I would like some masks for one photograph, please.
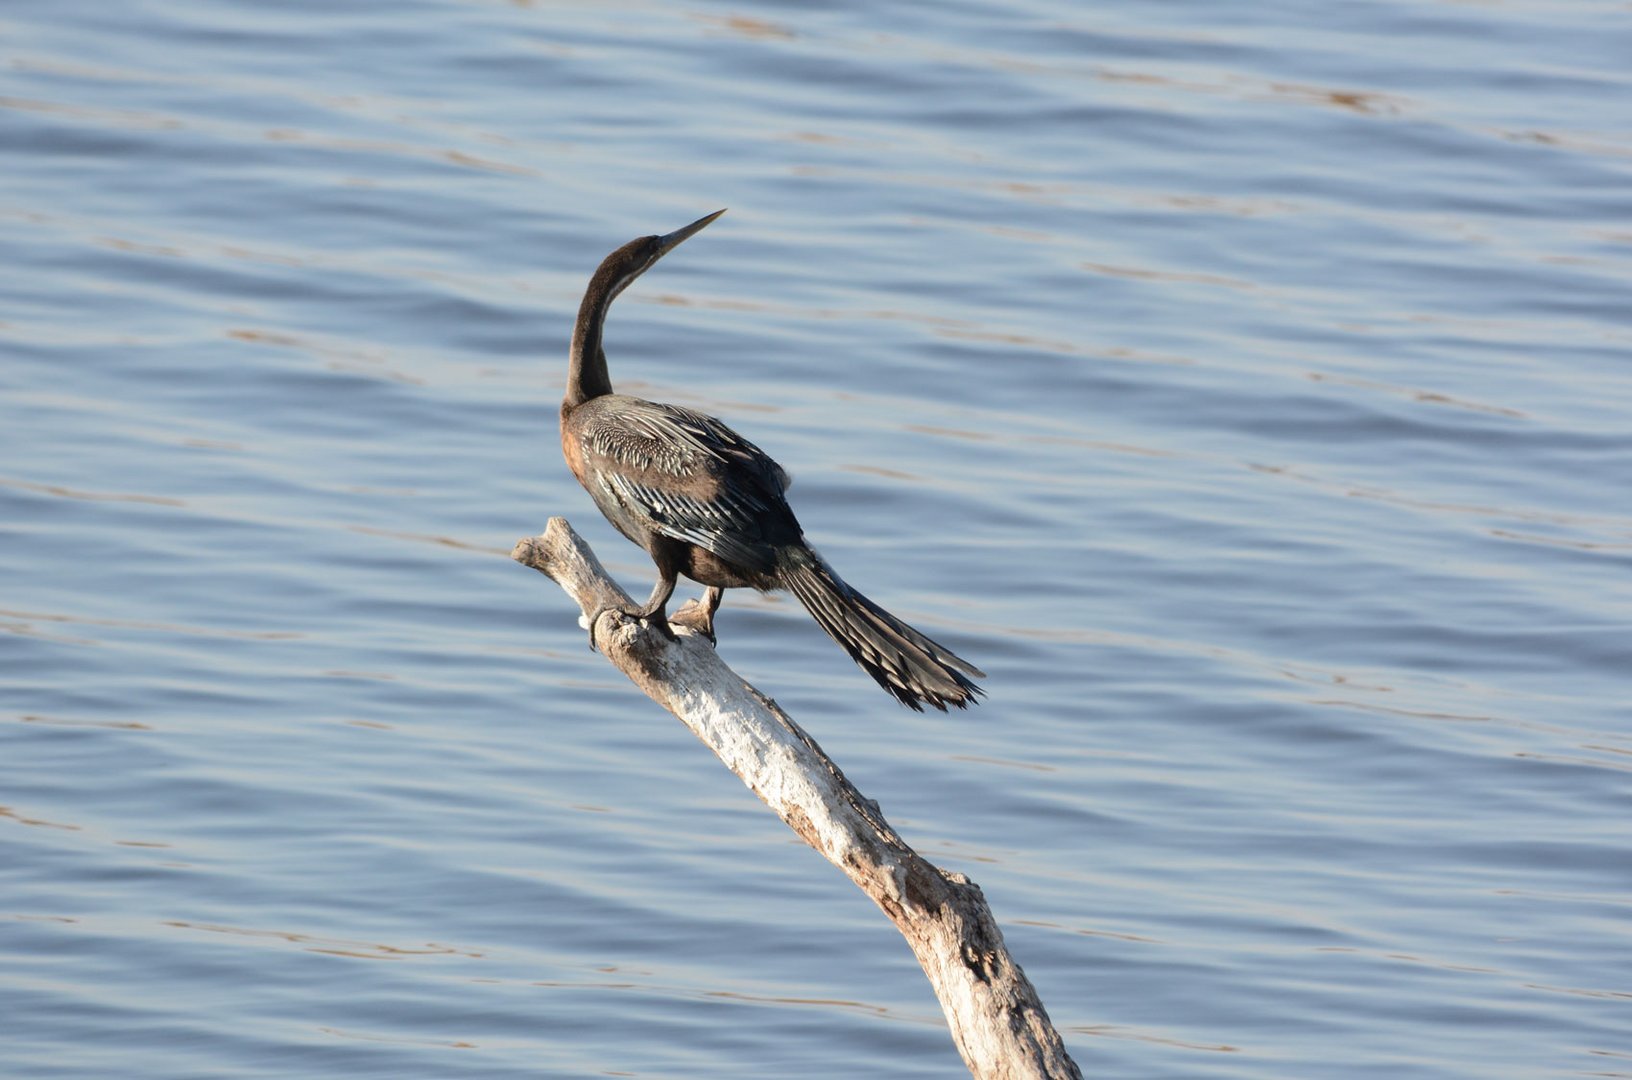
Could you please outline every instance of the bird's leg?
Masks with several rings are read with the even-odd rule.
[[[723,588],[709,586],[702,598],[689,601],[668,620],[672,623],[688,627],[707,639],[711,645],[718,645],[713,626],[713,616],[720,606],[723,596]]]
[[[670,640],[676,639],[669,625],[664,609],[676,585],[676,573],[672,569],[660,567],[660,576],[646,604],[640,608],[626,609],[605,605],[596,608],[589,616],[589,642],[592,650],[599,650],[596,638],[596,626],[600,615],[609,610],[619,610],[626,616],[646,621],[661,634]]]
[[[648,621],[650,625],[669,640],[675,640],[675,636],[669,626],[665,610],[668,601],[676,585],[676,572],[667,568],[660,568],[660,576],[645,606],[628,614],[637,618]]]

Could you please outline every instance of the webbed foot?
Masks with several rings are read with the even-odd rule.
[[[698,599],[691,599],[670,617],[670,622],[686,627],[705,638],[711,646],[717,647],[717,640],[713,625],[714,609]]]
[[[648,613],[640,609],[631,609],[610,605],[604,605],[596,608],[588,617],[588,633],[589,645],[592,651],[599,651],[596,628],[601,615],[609,611],[614,611],[628,618],[644,622],[653,629],[670,641],[677,641],[676,637],[669,625],[669,621],[661,611]]]

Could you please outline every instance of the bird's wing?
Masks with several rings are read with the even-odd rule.
[[[767,573],[774,567],[776,547],[801,540],[801,531],[784,497],[789,478],[769,456],[717,419],[689,409],[620,396],[615,408],[595,412],[581,436],[598,482],[608,496],[652,524],[659,533],[699,546],[727,562]]]

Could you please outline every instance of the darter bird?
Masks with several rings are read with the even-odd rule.
[[[684,607],[673,619],[715,641],[713,618],[727,587],[791,591],[828,634],[885,690],[911,709],[965,707],[984,692],[970,679],[986,677],[977,668],[895,617],[845,583],[809,545],[785,496],[790,479],[774,459],[719,420],[690,409],[614,393],[603,346],[604,323],[612,301],[658,260],[725,213],[722,209],[671,233],[636,238],[608,255],[589,281],[574,328],[566,390],[560,413],[562,448],[570,469],[617,531],[650,553],[659,578],[645,605],[624,612],[672,637],[665,609],[680,573],[707,587],[703,598]],[[590,644],[594,647],[597,610],[590,617]]]

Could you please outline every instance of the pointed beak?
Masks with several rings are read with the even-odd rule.
[[[673,232],[659,237],[659,246],[658,253],[659,257],[667,253],[684,241],[694,235],[726,212],[725,208],[721,209]]]

